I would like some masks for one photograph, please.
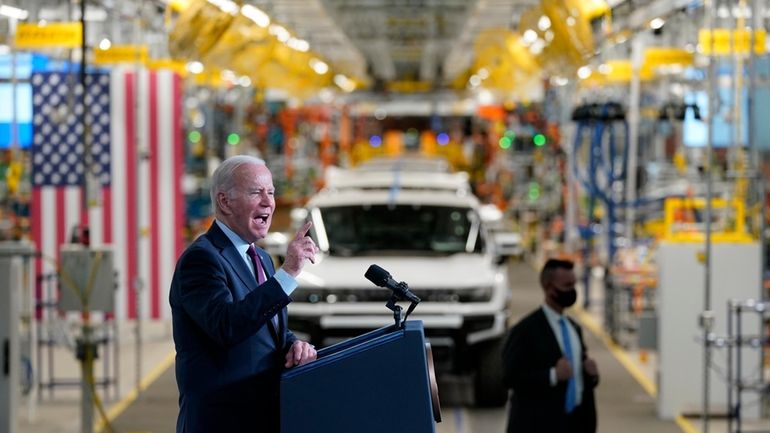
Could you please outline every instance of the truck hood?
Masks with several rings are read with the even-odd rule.
[[[457,254],[446,257],[334,257],[330,256],[320,257],[315,264],[307,263],[297,279],[301,288],[341,288],[374,287],[374,285],[363,276],[371,264],[376,264],[389,272],[394,280],[406,282],[411,289],[430,288],[465,288],[473,286],[490,286],[495,282],[496,268],[490,258],[479,254]]]

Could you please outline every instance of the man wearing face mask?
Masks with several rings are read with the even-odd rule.
[[[598,370],[595,361],[589,357],[582,336],[582,330],[577,323],[562,313],[576,302],[575,279],[572,261],[549,259],[545,264],[540,275],[540,283],[544,292],[544,304],[517,323],[511,330],[503,350],[503,370],[505,384],[512,389],[507,433],[594,433],[596,429],[596,412],[593,390],[599,382]]]

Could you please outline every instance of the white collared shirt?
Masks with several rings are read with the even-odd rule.
[[[582,367],[582,349],[579,337],[571,322],[567,317],[560,314],[547,305],[543,303],[542,308],[560,347],[563,354],[564,352],[564,343],[562,338],[561,325],[558,323],[563,316],[566,323],[571,343],[573,364],[572,368],[575,379],[576,401],[576,406],[580,405],[582,401],[583,382]],[[550,368],[550,380],[552,386],[556,386],[557,382],[555,367]]]

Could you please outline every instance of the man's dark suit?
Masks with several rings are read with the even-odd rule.
[[[170,293],[176,354],[176,374],[180,397],[180,410],[176,433],[278,432],[279,421],[278,395],[280,374],[285,360],[285,354],[296,338],[287,328],[286,305],[291,301],[275,279],[272,261],[264,251],[257,249],[267,280],[258,288],[254,275],[233,244],[217,224],[213,223],[208,232],[198,238],[179,258],[172,282]],[[279,313],[278,331],[270,319]]]
[[[503,359],[504,381],[512,391],[507,433],[594,433],[596,429],[596,413],[593,388],[597,385],[597,378],[583,375],[583,385],[582,402],[570,415],[565,414],[566,382],[560,382],[552,387],[550,381],[550,370],[563,355],[555,335],[542,308],[538,308],[513,327],[503,349]],[[586,352],[581,329],[575,322],[569,319],[579,336],[584,360]]]

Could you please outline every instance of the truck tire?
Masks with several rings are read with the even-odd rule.
[[[474,386],[475,404],[478,407],[500,407],[506,404],[508,396],[508,390],[503,383],[502,376],[502,353],[503,339],[499,339],[487,343],[480,347],[478,354],[478,360]]]

